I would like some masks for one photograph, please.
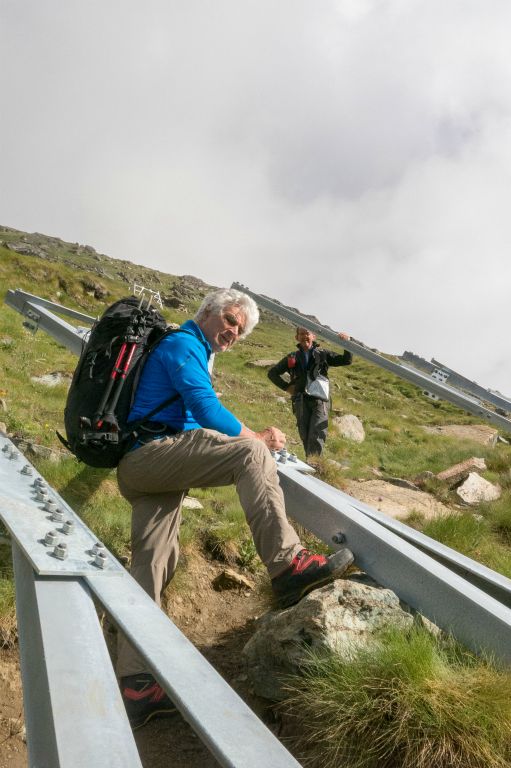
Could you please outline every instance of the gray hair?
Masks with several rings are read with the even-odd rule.
[[[254,300],[246,294],[234,289],[218,289],[205,297],[195,316],[195,320],[199,322],[206,316],[212,313],[217,314],[221,314],[226,307],[235,307],[240,309],[244,312],[246,319],[245,331],[240,335],[240,339],[247,337],[251,332],[259,320],[259,311]]]

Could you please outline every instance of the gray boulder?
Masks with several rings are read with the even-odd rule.
[[[361,421],[358,417],[352,414],[347,414],[340,417],[334,417],[333,422],[334,426],[343,438],[359,443],[365,441],[365,431]]]
[[[404,609],[395,593],[378,585],[363,573],[339,580],[308,595],[295,606],[285,610],[269,612],[258,621],[256,631],[243,650],[248,676],[257,695],[272,700],[283,699],[282,678],[290,674],[298,673],[312,651],[333,650],[345,658],[351,658],[358,648],[368,645],[375,632],[387,626],[407,628],[413,624],[413,616]]]
[[[499,498],[501,494],[501,489],[499,485],[495,485],[484,479],[477,472],[470,472],[463,484],[459,486],[456,492],[463,500],[466,504],[473,505],[483,502],[487,502],[495,500]]]

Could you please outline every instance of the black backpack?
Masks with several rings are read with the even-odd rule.
[[[62,442],[80,460],[93,467],[113,468],[136,441],[138,429],[154,415],[179,397],[175,395],[159,405],[142,419],[127,425],[127,421],[141,373],[150,352],[163,337],[180,329],[167,329],[167,323],[161,314],[152,307],[142,305],[141,300],[132,296],[120,300],[110,306],[92,328],[89,338],[82,352],[70,386],[64,413],[64,421],[67,440],[57,433]]]

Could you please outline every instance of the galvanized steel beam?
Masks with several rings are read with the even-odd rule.
[[[260,306],[288,320],[297,326],[304,327],[328,340],[340,346],[409,382],[450,402],[464,410],[494,424],[507,433],[511,434],[511,420],[504,417],[484,407],[447,385],[436,381],[425,375],[398,364],[352,340],[340,340],[338,334],[327,327],[321,325],[265,296],[254,293],[240,283],[233,283],[231,287],[241,291],[252,297]]]
[[[89,574],[84,577],[88,584],[119,628],[130,640],[193,729],[222,766],[226,768],[259,768],[263,765],[275,768],[299,768],[299,764],[199,652],[151,600],[140,586],[128,575],[120,580],[106,579],[101,573]]]
[[[337,489],[332,489],[336,495],[341,509],[354,507],[389,530],[418,548],[498,601],[511,608],[511,580],[497,572],[437,541],[401,522],[373,508],[369,505]]]
[[[16,544],[12,545],[16,587],[16,601],[29,765],[39,768],[88,768],[94,765],[110,768],[141,768],[141,763],[93,602],[84,583],[77,579],[38,577]]]
[[[75,327],[56,315],[44,306],[36,304],[21,297],[12,297],[13,291],[8,291],[5,300],[7,304],[18,311],[27,318],[26,325],[31,328],[34,332],[40,328],[50,334],[54,339],[76,355],[80,355],[83,347],[83,336]],[[45,304],[51,304],[51,302],[45,302]]]
[[[489,390],[474,382],[440,362],[432,358],[431,362],[427,361],[411,352],[405,351],[400,359],[416,368],[422,370],[431,375],[436,371],[442,371],[450,385],[469,393],[486,402],[491,404],[507,413],[511,413],[511,401],[503,396]]]
[[[97,540],[69,507],[65,517],[76,521],[76,541],[69,544],[69,560],[60,561],[53,554],[53,546],[45,546],[42,533],[51,523],[46,500],[38,499],[33,481],[38,476],[33,467],[19,456],[13,458],[14,445],[0,435],[0,518],[4,520],[14,540],[19,625],[22,636],[23,680],[26,699],[28,740],[33,754],[39,757],[30,764],[50,768],[81,768],[95,763],[110,767],[140,765],[119,752],[124,762],[119,762],[110,753],[111,738],[97,730],[95,718],[100,712],[104,730],[112,717],[112,737],[119,729],[118,715],[125,715],[117,684],[112,690],[113,669],[106,675],[101,655],[103,650],[97,636],[97,619],[86,585],[93,591],[114,623],[126,634],[197,734],[224,768],[260,768],[262,761],[273,768],[299,768],[299,764],[108,551],[106,567],[98,567],[91,558],[90,548]],[[87,744],[89,730],[102,749],[102,760],[82,760],[82,751]],[[69,698],[69,715],[73,715],[73,724],[80,723],[80,738],[73,742],[73,732],[64,705]],[[56,491],[47,486],[48,496],[60,507],[68,507]],[[303,463],[290,461],[288,465],[308,469]],[[41,708],[47,713],[39,721],[36,714]],[[46,576],[35,575],[32,566],[42,571]],[[52,755],[46,765],[42,756]],[[279,466],[284,466],[282,456],[278,455]],[[82,647],[84,643],[91,646],[87,653]],[[89,714],[79,711],[80,702]]]
[[[390,588],[406,603],[476,652],[487,651],[505,664],[511,664],[511,609],[487,594],[422,551],[363,513],[353,505],[341,501],[335,489],[316,478],[280,467],[279,473],[286,500],[286,508],[291,516],[325,542],[337,548],[336,543],[342,538],[355,555],[355,562],[378,583]]]
[[[14,290],[8,290],[4,299],[6,303],[17,311],[23,314],[24,306],[28,303],[39,307],[43,307],[59,315],[67,316],[82,322],[86,325],[91,325],[95,322],[95,318],[83,313],[65,306],[18,289]]]

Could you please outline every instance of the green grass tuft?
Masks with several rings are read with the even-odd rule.
[[[297,740],[310,760],[307,764],[314,768],[429,768],[508,768],[511,757],[511,673],[497,670],[490,661],[482,661],[463,651],[452,641],[441,641],[418,627],[409,636],[396,631],[385,633],[379,642],[363,650],[349,663],[334,655],[312,657],[302,676],[289,680],[287,687],[289,697],[281,706],[293,719],[301,735]]]

